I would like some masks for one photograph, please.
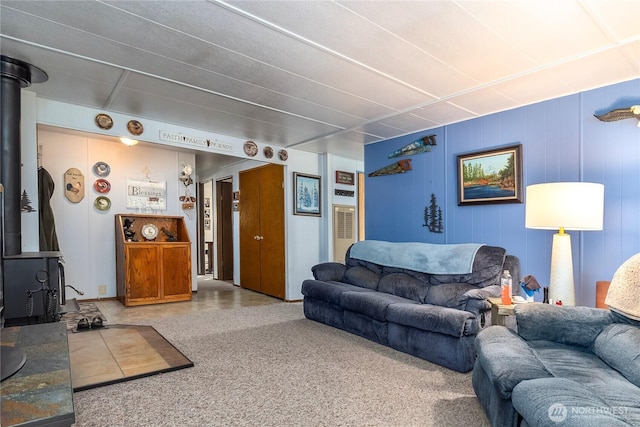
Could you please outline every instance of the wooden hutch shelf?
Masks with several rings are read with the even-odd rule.
[[[131,306],[192,300],[191,252],[191,244],[183,217],[136,214],[115,214],[117,299],[125,306]]]

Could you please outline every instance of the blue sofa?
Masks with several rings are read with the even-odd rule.
[[[500,296],[499,278],[503,270],[508,269],[516,282],[520,276],[519,260],[515,256],[507,255],[505,249],[486,245],[443,245],[420,243],[398,243],[371,241],[364,241],[353,244],[346,253],[345,264],[332,262],[318,264],[312,268],[314,279],[305,280],[302,285],[305,317],[355,334],[460,372],[471,371],[476,357],[474,341],[479,331],[490,325],[490,305],[486,298]]]
[[[511,426],[597,427],[640,426],[640,299],[638,295],[640,260],[639,255],[631,265],[625,263],[614,276],[605,302],[612,310],[583,307],[566,307],[544,304],[523,304],[515,307],[517,331],[500,326],[492,326],[480,332],[475,342],[477,356],[472,377],[474,391],[494,427]]]

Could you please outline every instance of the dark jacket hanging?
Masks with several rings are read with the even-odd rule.
[[[39,212],[39,241],[40,251],[59,251],[58,241],[56,231],[53,211],[50,204],[50,200],[53,194],[55,185],[53,179],[46,169],[40,167],[38,170],[38,190]]]

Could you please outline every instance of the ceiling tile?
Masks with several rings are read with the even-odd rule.
[[[466,111],[446,101],[440,101],[421,108],[414,111],[413,114],[424,119],[438,124],[438,126],[457,122],[477,117],[477,115],[472,112]]]
[[[562,2],[516,1],[386,1],[364,2],[342,1],[197,1],[183,2],[146,0],[0,1],[0,32],[2,53],[30,62],[48,71],[51,80],[28,88],[41,97],[92,107],[110,110],[235,137],[360,158],[365,144],[454,123],[489,113],[640,77],[640,2],[623,0]]]

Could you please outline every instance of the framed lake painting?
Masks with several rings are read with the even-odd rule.
[[[522,176],[522,144],[499,148],[457,155],[458,181],[458,205],[505,203],[523,203]]]
[[[305,174],[294,172],[294,215],[321,216],[321,184],[319,176]]]

